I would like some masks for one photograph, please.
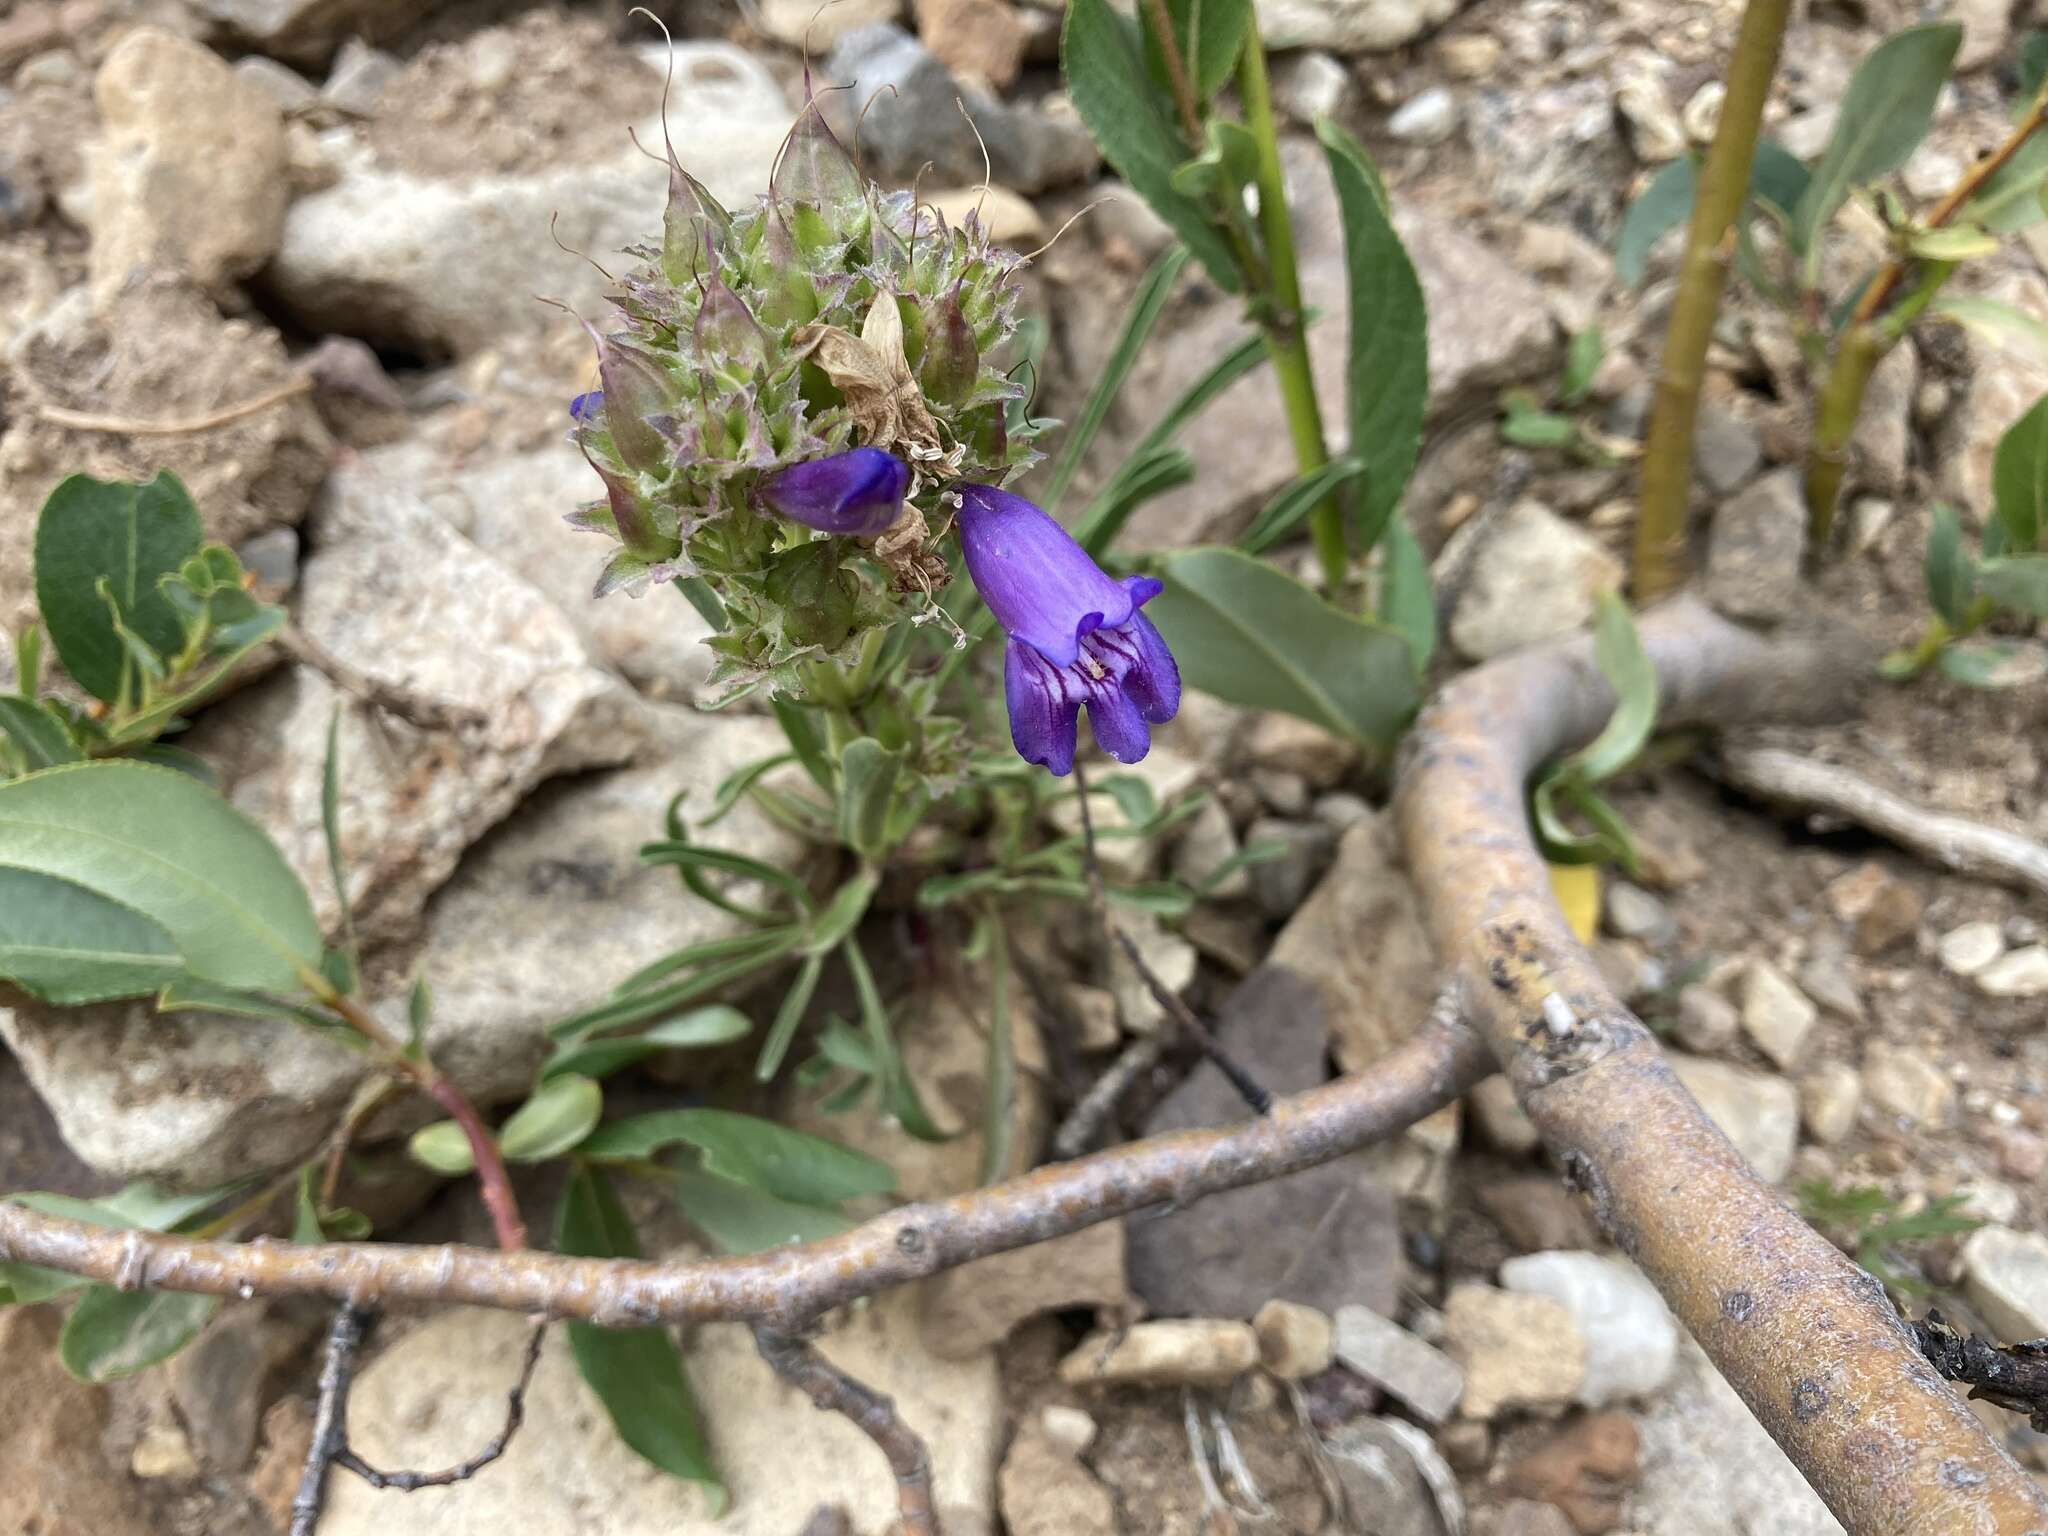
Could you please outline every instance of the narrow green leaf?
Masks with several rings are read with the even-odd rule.
[[[362,1036],[335,1016],[312,1006],[251,991],[223,986],[180,973],[160,989],[155,1004],[158,1013],[202,1012],[298,1024],[323,1034],[348,1049],[366,1054],[371,1046]]]
[[[23,697],[35,699],[41,691],[42,667],[44,649],[43,628],[38,624],[30,621],[23,629],[17,639],[14,649],[14,687]]]
[[[718,1475],[680,1354],[669,1331],[659,1327],[611,1329],[573,1320],[567,1325],[571,1350],[581,1376],[603,1405],[623,1441],[643,1458],[675,1477],[704,1485],[713,1519],[723,1513],[729,1496]],[[557,1217],[556,1246],[566,1254],[597,1258],[638,1258],[641,1251],[631,1223],[608,1180],[598,1171],[580,1167],[571,1174]]]
[[[1537,409],[1510,409],[1502,420],[1501,433],[1503,440],[1517,446],[1535,448],[1561,448],[1570,445],[1577,437],[1577,424],[1570,418],[1553,412]]]
[[[423,1059],[426,1034],[432,1018],[433,998],[430,982],[423,972],[415,980],[408,994],[408,1036],[405,1051],[414,1060]]]
[[[788,989],[766,1036],[755,1069],[756,1080],[763,1082],[771,1080],[779,1070],[795,1037],[821,977],[828,951],[820,949],[806,955]]]
[[[782,891],[800,903],[807,902],[808,892],[795,875],[747,856],[720,849],[684,842],[658,841],[643,845],[639,852],[640,859],[651,864],[676,866],[686,870],[712,870],[758,881]]]
[[[1998,519],[2005,529],[2008,548],[2022,552],[2036,550],[2048,535],[2048,396],[2043,396],[2006,430],[1996,448],[1993,469],[1993,493]]]
[[[17,744],[29,771],[82,760],[83,756],[62,719],[51,710],[22,695],[0,695],[0,732]]]
[[[855,928],[865,914],[880,882],[879,871],[866,867],[844,883],[812,920],[801,952],[807,954],[825,954],[836,948],[845,936]]]
[[[714,794],[709,813],[699,820],[698,827],[703,830],[715,825],[726,817],[747,795],[757,782],[775,769],[798,760],[794,751],[774,754],[742,767],[722,781]]]
[[[502,1154],[509,1162],[530,1163],[545,1161],[577,1147],[598,1125],[603,1112],[603,1090],[596,1081],[570,1072],[546,1078],[529,1098],[500,1127],[497,1139]]]
[[[341,840],[339,801],[339,739],[342,711],[338,704],[330,717],[323,762],[322,789],[322,821],[325,846],[330,876],[339,906],[347,950],[352,957],[355,949],[351,907]]]
[[[1857,67],[1844,94],[1831,138],[1792,217],[1796,248],[1805,252],[1810,272],[1818,274],[1819,233],[1855,189],[1901,167],[1926,135],[1940,91],[1948,77],[1963,34],[1959,24],[1940,23],[1904,29],[1880,41]]]
[[[1615,247],[1615,273],[1624,288],[1639,287],[1646,274],[1649,255],[1661,238],[1686,224],[1695,195],[1697,171],[1693,156],[1685,155],[1666,163],[1629,207],[1623,219]]]
[[[1962,546],[1962,529],[1956,508],[1938,501],[1932,508],[1929,538],[1925,561],[1925,577],[1930,604],[1938,615],[1953,629],[1963,627],[1965,611],[1975,594],[1975,563]]]
[[[866,1035],[878,1065],[877,1076],[886,1110],[913,1136],[930,1142],[948,1139],[931,1118],[902,1059],[884,1003],[857,939],[849,934],[844,944],[844,954],[855,986]]]
[[[121,1291],[105,1285],[91,1285],[68,1315],[59,1336],[58,1353],[65,1370],[81,1381],[100,1384],[136,1373],[169,1358],[191,1342],[219,1308],[219,1297],[153,1290]]]
[[[1391,518],[1383,540],[1384,566],[1380,599],[1380,620],[1403,636],[1408,643],[1418,679],[1424,675],[1434,654],[1437,637],[1437,620],[1430,566],[1404,517]]]
[[[1246,188],[1255,185],[1258,173],[1259,155],[1257,142],[1248,130],[1232,119],[1210,117],[1205,127],[1203,151],[1175,169],[1171,181],[1174,189],[1193,201],[1229,205],[1242,203]]]
[[[1585,399],[1606,351],[1603,331],[1597,323],[1590,323],[1570,336],[1565,366],[1559,381],[1559,397],[1562,404],[1573,407]]]
[[[1346,456],[1298,477],[1279,491],[1237,541],[1237,547],[1249,554],[1262,554],[1284,541],[1315,507],[1366,475],[1366,465],[1362,459]]]
[[[1779,218],[1789,223],[1790,217],[1804,195],[1813,175],[1806,165],[1776,142],[1760,138],[1755,149],[1748,192],[1751,199],[1767,207]]]
[[[1070,97],[1108,161],[1178,234],[1218,285],[1229,292],[1239,292],[1243,281],[1228,243],[1208,209],[1175,191],[1171,174],[1192,152],[1175,123],[1173,108],[1145,68],[1137,25],[1116,13],[1108,0],[1070,0],[1062,33],[1062,69]]]
[[[582,1037],[604,1031],[612,1031],[669,1017],[685,1005],[723,988],[773,964],[799,944],[803,930],[792,927],[763,935],[766,943],[720,963],[708,965],[682,981],[630,992],[582,1011],[548,1027],[551,1038],[582,1043]]]
[[[1231,79],[1246,37],[1251,16],[1251,0],[1165,0],[1177,48],[1199,101],[1205,103]],[[1143,24],[1144,53],[1153,83],[1162,92],[1170,87],[1163,54],[1150,24]]]
[[[80,473],[63,480],[47,497],[38,520],[35,542],[36,597],[43,621],[64,667],[85,690],[110,703],[119,702],[128,653],[100,591],[103,583],[128,631],[160,653],[176,651],[184,632],[175,608],[158,589],[159,578],[178,569],[202,545],[199,514],[179,479],[165,470],[148,483],[100,482]]]
[[[677,1144],[689,1145],[701,1152],[705,1170],[798,1203],[829,1206],[854,1197],[893,1193],[897,1177],[887,1164],[838,1143],[756,1117],[717,1109],[694,1108],[654,1112],[625,1118],[603,1126],[578,1148],[579,1155],[598,1161],[644,1161]]]
[[[2048,618],[2048,554],[2022,554],[1985,560],[1978,567],[1977,580],[1978,590],[2004,608],[2035,618]]]
[[[1185,682],[1241,707],[1283,710],[1351,739],[1385,745],[1399,736],[1421,700],[1407,639],[1392,628],[1350,617],[1280,571],[1230,548],[1200,547],[1168,556],[1161,567],[1166,589],[1145,608],[1174,651]]]
[[[326,1241],[315,1193],[315,1181],[319,1171],[316,1163],[308,1163],[301,1169],[294,1206],[294,1217],[291,1241],[300,1244],[316,1244]]]
[[[2040,653],[2015,642],[1982,640],[1955,643],[1944,647],[1938,655],[1939,669],[1952,680],[1977,689],[1994,690],[2027,685],[2041,680],[2044,668]]]
[[[840,754],[839,830],[842,842],[866,859],[878,860],[886,854],[886,830],[903,758],[901,751],[891,751],[869,736],[849,742]]]
[[[1352,506],[1352,547],[1362,554],[1373,549],[1398,505],[1417,462],[1428,395],[1427,319],[1419,279],[1394,227],[1378,172],[1361,146],[1328,118],[1316,124],[1336,191],[1345,234],[1347,286],[1350,318],[1346,376],[1346,412],[1350,455],[1366,464],[1364,486]]]
[[[106,761],[59,766],[0,785],[0,866],[67,880],[136,912],[167,931],[194,976],[229,986],[288,993],[300,989],[302,972],[319,964],[321,937],[304,889],[265,835],[218,796],[179,772],[132,762]]]
[[[1595,624],[1595,653],[1598,666],[1617,696],[1617,705],[1597,738],[1568,759],[1584,784],[1598,784],[1616,775],[1636,759],[1652,733],[1659,708],[1657,671],[1644,650],[1625,601],[1610,591],[1598,597]]]
[[[2003,302],[1966,295],[1941,293],[1928,305],[1928,313],[1951,320],[2003,347],[2018,345],[2030,350],[2037,359],[2048,361],[2048,323]]]
[[[594,1041],[577,1046],[559,1047],[543,1068],[543,1079],[571,1071],[596,1080],[666,1050],[708,1048],[744,1039],[752,1030],[752,1020],[731,1005],[717,1004],[699,1008],[655,1024],[639,1035]]]
[[[811,1242],[838,1235],[854,1225],[851,1219],[835,1210],[788,1201],[742,1183],[692,1169],[677,1170],[670,1189],[682,1212],[722,1254],[748,1254],[788,1244]]]
[[[1137,775],[1120,774],[1107,777],[1098,786],[1112,798],[1128,827],[1135,830],[1149,828],[1158,814],[1157,800],[1150,785]]]
[[[816,711],[794,700],[777,695],[770,700],[771,709],[797,757],[818,788],[836,797],[836,776]],[[672,836],[680,836],[680,832],[672,831]]]
[[[1922,260],[1955,263],[1975,259],[1994,253],[1998,248],[1998,241],[1979,224],[1957,222],[1938,227],[1912,231],[1906,241],[1908,252]]]
[[[1190,256],[1187,247],[1176,242],[1160,254],[1146,273],[1132,299],[1124,325],[1082,409],[1062,441],[1061,450],[1044,488],[1043,506],[1056,511],[1158,321]]]

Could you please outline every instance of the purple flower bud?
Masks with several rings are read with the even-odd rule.
[[[899,518],[910,481],[910,469],[904,461],[882,449],[867,446],[792,465],[773,474],[760,486],[758,497],[776,515],[834,535],[866,538],[883,532]]]
[[[1119,582],[1110,578],[1055,520],[1025,499],[989,486],[961,486],[960,532],[968,575],[1008,637],[1004,682],[1014,744],[1020,755],[1061,777],[1072,770],[1079,710],[1085,705],[1097,744],[1118,762],[1136,762],[1149,750],[1149,725],[1164,723],[1177,712],[1180,696],[1179,670],[1161,635],[1138,609],[1163,589],[1157,579],[1133,576]]]
[[[575,395],[569,405],[569,413],[573,421],[582,424],[596,420],[603,410],[604,398],[602,390],[594,390]]]

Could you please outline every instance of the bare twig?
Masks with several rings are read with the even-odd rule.
[[[794,1330],[826,1310],[987,1256],[1040,1242],[1149,1207],[1175,1205],[1312,1167],[1394,1134],[1466,1092],[1493,1068],[1485,1050],[1468,1030],[1429,1025],[1367,1070],[1277,1101],[1270,1114],[1220,1127],[1158,1135],[944,1200],[907,1204],[832,1238],[752,1254],[678,1263],[391,1244],[237,1244],[95,1226],[0,1202],[0,1259],[39,1264],[103,1281],[217,1295],[316,1295],[370,1305],[412,1301],[478,1305],[621,1325],[742,1319]]]
[[[425,1488],[447,1486],[467,1480],[504,1455],[524,1420],[526,1395],[540,1358],[547,1325],[543,1320],[532,1327],[524,1354],[520,1375],[508,1395],[506,1419],[498,1434],[477,1454],[451,1467],[436,1472],[384,1471],[371,1466],[344,1443],[334,1452],[333,1463],[361,1478],[373,1488],[410,1492]]]
[[[183,435],[213,430],[313,391],[316,380],[308,373],[298,373],[284,383],[241,402],[194,417],[157,420],[83,412],[40,402],[34,404],[35,413],[54,425],[72,430],[93,431],[133,436],[150,435]]]
[[[1123,1097],[1139,1079],[1160,1061],[1164,1048],[1162,1039],[1155,1034],[1134,1040],[1088,1090],[1060,1125],[1050,1145],[1055,1160],[1066,1160],[1079,1156],[1094,1140]]]
[[[336,1312],[328,1338],[319,1385],[319,1396],[314,1428],[299,1486],[291,1507],[290,1536],[313,1536],[320,1514],[329,1467],[346,1444],[347,1397],[364,1337],[375,1318],[374,1311],[345,1302]]]
[[[1845,1526],[1863,1536],[1964,1529],[2013,1536],[2048,1528],[2048,1496],[2000,1450],[1958,1397],[1944,1390],[1876,1282],[1797,1218],[1749,1168],[1672,1074],[1651,1034],[1615,997],[1560,913],[1522,812],[1524,785],[1539,765],[1593,735],[1615,703],[1584,641],[1507,656],[1459,677],[1440,693],[1408,736],[1395,803],[1411,871],[1439,951],[1460,982],[1464,1016],[1482,1031],[1554,1157],[1590,1198],[1601,1225],[1646,1273],[1739,1394]],[[1873,658],[1815,642],[1768,640],[1723,621],[1698,603],[1683,599],[1644,617],[1639,630],[1662,686],[1660,721],[1742,723],[1764,716],[1821,718],[1841,712]]]
[[[1272,1106],[1272,1095],[1224,1049],[1213,1030],[1152,970],[1131,938],[1110,912],[1105,884],[1098,860],[1085,770],[1077,756],[1073,769],[1083,837],[1084,862],[1093,906],[1098,919],[1151,994],[1184,1034],[1199,1045],[1255,1114],[1266,1114]]]
[[[363,1479],[374,1488],[408,1491],[463,1482],[503,1456],[523,1422],[526,1394],[538,1363],[545,1334],[545,1323],[537,1323],[531,1331],[520,1374],[509,1394],[505,1426],[481,1452],[456,1466],[437,1472],[387,1472],[368,1465],[348,1444],[347,1403],[362,1345],[377,1319],[375,1310],[345,1302],[337,1311],[329,1333],[320,1381],[314,1432],[292,1509],[290,1536],[313,1536],[322,1506],[329,1467],[339,1467]]]
[[[1946,869],[2048,896],[2048,847],[2023,836],[1960,817],[1923,808],[1849,770],[1776,748],[1726,747],[1713,760],[1717,776],[1736,789],[1797,810],[1840,816]]]
[[[1908,1325],[1921,1351],[1944,1379],[1963,1382],[1971,1387],[1970,1396],[2027,1416],[2036,1433],[2048,1433],[2048,1349],[2040,1339],[2005,1348],[1954,1328],[1932,1308],[1925,1319]]]
[[[834,1366],[803,1338],[758,1325],[753,1331],[758,1351],[779,1376],[811,1398],[818,1409],[839,1413],[855,1424],[883,1452],[896,1478],[902,1536],[942,1536],[934,1501],[931,1460],[923,1441],[897,1415],[892,1401]]]

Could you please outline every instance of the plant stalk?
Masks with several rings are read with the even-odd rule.
[[[1273,367],[1299,470],[1306,475],[1328,464],[1329,454],[1304,335],[1301,287],[1263,42],[1254,25],[1249,30],[1239,62],[1238,82],[1246,126],[1257,146],[1258,212],[1265,251],[1266,289],[1256,313]],[[1310,530],[1331,597],[1338,595],[1348,572],[1348,549],[1341,504],[1332,496],[1310,512]]]
[[[1730,61],[1726,95],[1712,144],[1707,152],[1689,222],[1676,299],[1673,305],[1642,462],[1634,552],[1633,586],[1636,602],[1645,605],[1677,587],[1684,567],[1694,436],[1701,385],[1719,303],[1734,253],[1735,226],[1747,194],[1762,113],[1775,71],[1791,0],[1748,0]]]

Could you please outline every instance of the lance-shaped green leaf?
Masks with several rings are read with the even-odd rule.
[[[1383,542],[1385,554],[1379,609],[1381,621],[1401,634],[1408,643],[1418,679],[1425,674],[1436,649],[1437,619],[1430,566],[1406,521],[1399,516],[1390,520]]]
[[[1250,554],[1262,554],[1285,540],[1316,506],[1365,476],[1367,467],[1362,459],[1346,456],[1300,476],[1282,488],[1260,512],[1238,541],[1238,547]]]
[[[64,667],[80,685],[102,700],[117,703],[129,655],[120,627],[161,654],[176,651],[185,633],[178,611],[159,589],[160,578],[177,571],[201,546],[202,532],[198,513],[181,482],[167,471],[144,484],[99,481],[80,473],[61,482],[44,502],[34,540],[36,596],[43,620]],[[100,594],[103,586],[115,609]]]
[[[601,1127],[578,1147],[578,1155],[598,1161],[643,1161],[674,1145],[689,1145],[701,1154],[704,1171],[742,1182],[786,1200],[815,1205],[833,1205],[858,1196],[893,1193],[897,1177],[887,1164],[838,1143],[752,1116],[706,1107],[653,1112],[625,1118]]]
[[[1805,253],[1810,274],[1818,274],[1819,234],[1856,187],[1866,185],[1902,166],[1925,136],[1942,86],[1947,80],[1963,34],[1955,23],[1939,23],[1905,29],[1882,40],[1858,66],[1841,101],[1833,133],[1792,218],[1794,245]]]
[[[596,1394],[624,1442],[639,1455],[672,1476],[705,1485],[713,1518],[724,1511],[728,1495],[718,1476],[680,1353],[667,1329],[656,1327],[610,1329],[574,1320],[567,1325],[571,1351],[583,1380]],[[632,1225],[608,1180],[594,1169],[578,1168],[568,1182],[558,1216],[556,1244],[563,1253],[594,1258],[638,1258],[641,1252]]]
[[[1996,447],[1993,469],[1993,493],[1997,516],[2004,528],[2008,547],[2019,552],[2033,551],[2048,540],[2048,396],[2043,396],[2007,429]]]
[[[1598,599],[1595,626],[1595,655],[1597,664],[1617,696],[1617,704],[1597,738],[1565,760],[1587,783],[1602,783],[1632,763],[1650,738],[1658,712],[1658,683],[1656,671],[1643,647],[1626,603],[1613,592],[1603,592]]]
[[[62,719],[51,709],[21,695],[0,695],[0,733],[16,744],[29,771],[83,760],[83,756]]]
[[[839,830],[843,843],[868,860],[880,859],[886,852],[889,819],[903,762],[903,753],[888,750],[871,737],[861,737],[847,744],[840,756]]]
[[[1397,738],[1421,702],[1407,638],[1396,630],[1347,615],[1278,570],[1231,548],[1202,547],[1168,556],[1160,569],[1166,588],[1145,610],[1169,643],[1186,683],[1243,707],[1283,710],[1353,740],[1384,745]]]
[[[1146,69],[1137,24],[1119,15],[1107,0],[1070,0],[1062,33],[1062,69],[1072,101],[1107,159],[1180,237],[1218,284],[1230,293],[1241,290],[1243,280],[1229,245],[1209,209],[1175,190],[1172,174],[1193,152],[1176,125],[1173,105]]]
[[[301,975],[321,961],[321,936],[305,892],[274,846],[259,830],[212,791],[176,771],[133,762],[103,761],[60,766],[0,785],[0,866],[68,881],[133,911],[165,930],[194,977],[228,986],[290,994],[301,987]]]
[[[1164,0],[1176,47],[1191,86],[1201,102],[1207,102],[1233,75],[1252,20],[1252,0]],[[1143,26],[1144,54],[1154,84],[1161,92],[1169,89],[1170,79],[1162,49],[1149,22]]]
[[[638,1035],[558,1047],[543,1069],[543,1079],[572,1072],[595,1080],[667,1050],[708,1048],[746,1038],[753,1028],[750,1018],[729,1005],[719,1004],[698,1008],[654,1024]]]
[[[679,1169],[673,1174],[670,1189],[680,1210],[722,1254],[752,1253],[787,1244],[811,1242],[838,1235],[854,1223],[837,1210],[786,1200],[758,1189],[694,1169]]]
[[[1392,223],[1384,185],[1364,149],[1327,118],[1316,125],[1337,194],[1344,229],[1350,326],[1346,370],[1346,407],[1349,453],[1366,464],[1363,489],[1353,498],[1351,546],[1362,553],[1374,548],[1399,502],[1417,461],[1428,394],[1427,322],[1420,281]]]
[[[1960,519],[1954,507],[1946,503],[1936,503],[1932,508],[1930,531],[1924,567],[1926,585],[1930,603],[1938,615],[1953,629],[1963,627],[1965,611],[1975,595],[1975,561],[1963,547]]]
[[[166,931],[138,913],[74,884],[29,871],[0,867],[0,976],[47,1002],[70,1006],[152,994],[182,973],[184,963]]]
[[[103,1383],[142,1371],[174,1355],[192,1341],[220,1307],[220,1297],[155,1290],[121,1291],[106,1285],[92,1285],[71,1310],[59,1335],[58,1356],[66,1371],[83,1382]]]

